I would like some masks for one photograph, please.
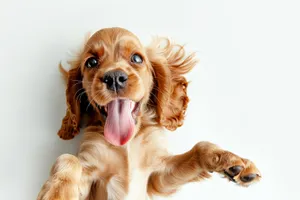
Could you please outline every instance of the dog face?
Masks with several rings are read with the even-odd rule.
[[[156,40],[148,47],[143,46],[135,35],[125,29],[117,28],[107,28],[99,31],[90,37],[85,46],[77,61],[73,62],[71,70],[65,73],[67,81],[67,96],[68,110],[59,134],[63,139],[69,139],[79,132],[80,119],[83,111],[82,104],[77,98],[78,94],[82,94],[83,90],[89,103],[104,119],[104,135],[107,141],[116,146],[125,144],[135,135],[143,121],[143,117],[169,129],[173,130],[182,125],[184,114],[188,100],[186,93],[187,82],[182,75],[188,72],[195,64],[192,56],[184,57],[184,51],[181,46],[171,44],[167,39],[165,46],[161,49],[160,44],[162,39]],[[148,113],[152,113],[152,118],[144,115],[151,115]]]
[[[83,86],[89,100],[94,107],[98,107],[105,119],[104,134],[105,138],[111,143],[115,145],[123,145],[131,138],[136,131],[139,123],[139,116],[143,111],[144,105],[148,100],[152,85],[152,77],[151,66],[146,55],[145,50],[138,39],[132,34],[124,30],[116,31],[112,29],[104,29],[93,35],[88,41],[81,59],[80,68],[83,75]]]

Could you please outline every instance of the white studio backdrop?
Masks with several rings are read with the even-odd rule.
[[[250,1],[232,0],[206,1],[202,0],[188,1],[110,1],[96,0],[92,1],[58,0],[47,1],[31,0],[18,1],[14,0],[6,1],[0,0],[0,54],[1,58],[0,89],[1,93],[0,188],[0,199],[25,200],[35,199],[50,170],[53,163],[60,154],[76,152],[81,136],[71,141],[61,141],[56,134],[65,112],[64,87],[57,68],[59,61],[65,62],[69,56],[68,52],[76,51],[81,45],[86,34],[102,28],[116,26],[123,27],[135,33],[146,45],[154,35],[168,36],[179,43],[184,44],[189,52],[196,51],[200,62],[188,77],[191,82],[188,92],[191,100],[184,126],[175,132],[168,132],[170,150],[175,153],[181,153],[188,150],[198,141],[208,140],[241,156],[253,159],[263,175],[262,181],[248,188],[241,188],[215,174],[210,180],[186,185],[175,195],[169,198],[173,200],[194,199],[216,200],[220,199],[241,200],[299,200],[299,146],[300,96],[299,92],[300,82],[300,25],[299,1],[254,0]]]

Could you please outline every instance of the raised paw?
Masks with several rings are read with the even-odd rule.
[[[231,155],[235,158],[232,160],[235,160],[234,165],[223,170],[223,171],[218,172],[224,175],[225,175],[226,178],[242,186],[248,186],[253,183],[259,181],[261,177],[261,175],[259,171],[254,164],[254,163],[246,159],[239,158],[239,157],[233,154]],[[239,160],[242,162],[238,164],[240,165],[235,165],[235,164],[237,160]],[[232,158],[228,160],[230,161]]]
[[[259,181],[261,179],[261,175],[259,171],[253,162],[249,160],[240,157],[228,151],[226,151],[211,143],[207,142],[201,142],[196,145],[197,150],[199,154],[200,164],[201,167],[206,169],[211,172],[217,172],[225,176],[225,178],[242,186],[248,186],[255,182]]]

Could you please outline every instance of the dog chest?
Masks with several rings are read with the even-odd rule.
[[[149,199],[147,193],[147,185],[149,174],[148,172],[137,169],[133,170],[132,170],[130,175],[129,188],[128,193],[126,196],[125,200],[147,200]]]
[[[136,144],[140,144],[140,141],[132,141],[131,145],[125,146],[124,150],[126,149],[127,158],[123,166],[127,166],[127,172],[122,171],[126,169],[119,168],[120,172],[111,178],[109,182],[107,187],[109,199],[114,199],[135,200],[149,200],[147,193],[147,187],[148,179],[151,173],[149,169],[143,165],[145,157],[147,157],[144,152],[144,148],[140,148],[140,145],[134,145]],[[126,176],[119,176],[120,173]],[[125,192],[126,188],[128,188],[127,192]]]

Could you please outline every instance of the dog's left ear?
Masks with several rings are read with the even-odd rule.
[[[186,56],[183,46],[171,43],[167,38],[158,38],[152,42],[152,43],[146,50],[147,56],[152,66],[155,84],[152,92],[151,102],[155,103],[157,115],[157,122],[163,126],[170,130],[175,130],[183,124],[185,113],[189,100],[187,93],[188,82],[184,76],[187,73],[196,65],[197,61],[194,54]]]

